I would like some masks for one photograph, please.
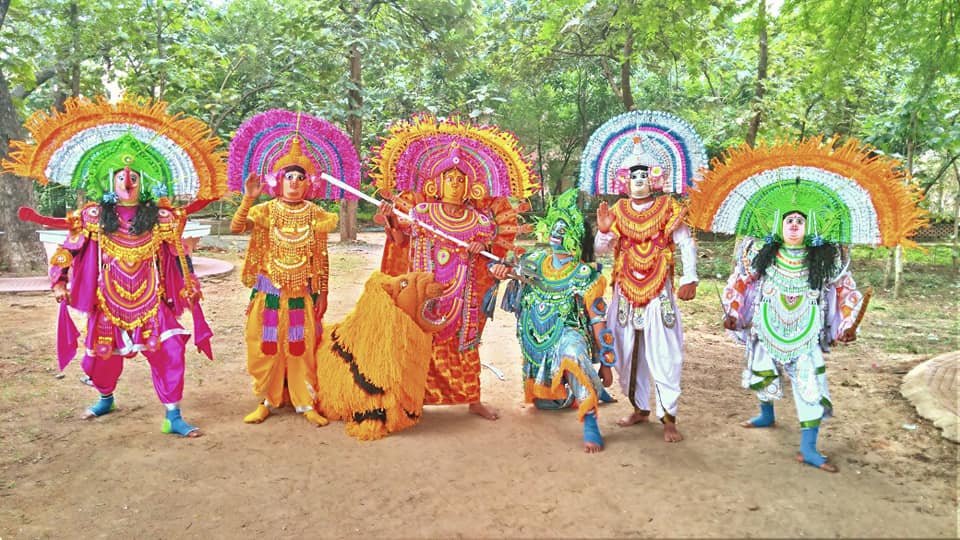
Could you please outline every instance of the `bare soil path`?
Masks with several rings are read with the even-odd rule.
[[[742,352],[715,327],[715,314],[685,307],[687,342],[679,426],[687,439],[678,444],[663,443],[659,424],[619,428],[614,421],[631,410],[625,399],[601,408],[600,423],[607,449],[593,456],[582,452],[580,425],[573,412],[543,412],[524,406],[512,316],[499,311],[485,333],[482,358],[505,372],[505,382],[483,370],[484,399],[500,409],[502,418],[494,423],[468,414],[465,407],[427,408],[419,426],[377,442],[360,443],[344,434],[342,423],[316,429],[287,409],[259,425],[245,425],[240,419],[255,406],[242,345],[243,312],[249,294],[235,273],[204,280],[205,309],[215,333],[213,363],[191,351],[183,407],[185,419],[203,428],[206,436],[192,441],[159,433],[162,412],[143,359],[129,360],[117,392],[118,412],[86,423],[77,417],[95,398],[95,391],[78,381],[83,372],[76,361],[58,379],[54,356],[56,307],[49,293],[0,295],[0,534],[0,538],[391,538],[834,537],[957,538],[957,445],[945,440],[898,393],[903,373],[929,356],[885,354],[863,341],[829,354],[828,370],[837,416],[823,425],[820,447],[842,470],[833,476],[793,462],[799,438],[792,401],[777,405],[778,429],[744,430],[736,422],[755,414],[756,398],[739,388]],[[380,235],[362,235],[363,244],[331,244],[332,285],[328,321],[337,321],[349,311],[369,273],[379,266]],[[239,263],[236,254],[212,254]]]

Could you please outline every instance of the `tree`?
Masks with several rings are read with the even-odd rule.
[[[1,270],[17,272],[32,272],[45,268],[45,260],[44,251],[36,232],[37,228],[33,224],[20,221],[16,216],[17,208],[21,206],[37,207],[32,180],[8,174],[0,174],[0,266]],[[16,110],[6,77],[4,64],[0,62],[0,141],[3,141],[0,158],[5,158],[10,150],[9,141],[23,139],[24,133],[20,117]],[[2,30],[10,5],[10,0],[0,0],[0,30]]]
[[[756,84],[755,92],[756,108],[744,140],[750,147],[754,147],[762,116],[762,104],[766,89],[768,53],[767,34],[767,17],[766,0],[758,0],[758,14],[756,23],[758,38],[758,53]]]

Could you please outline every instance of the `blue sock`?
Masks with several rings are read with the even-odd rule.
[[[617,401],[608,393],[606,389],[601,389],[601,392],[599,396],[600,403],[609,403]]]
[[[595,414],[589,412],[584,418],[583,423],[584,437],[584,441],[596,444],[597,445],[602,448],[603,446],[603,440],[599,430]]]
[[[162,426],[161,431],[164,433],[174,433],[185,436],[194,431],[198,430],[198,428],[187,424],[182,418],[181,413],[179,408],[167,410],[165,419]]]
[[[818,452],[816,448],[819,430],[819,426],[815,427],[801,429],[801,436],[800,451],[805,462],[815,467],[819,467],[827,461],[825,457]]]
[[[748,420],[754,427],[768,427],[774,424],[775,421],[774,408],[773,404],[769,402],[760,401],[760,408],[761,414]]]
[[[102,416],[111,412],[115,409],[114,397],[112,393],[105,395],[101,395],[99,401],[95,404],[87,409],[88,412],[97,417]]]

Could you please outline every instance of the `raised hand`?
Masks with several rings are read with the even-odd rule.
[[[599,232],[605,233],[609,232],[614,222],[614,217],[607,202],[603,200],[597,208],[597,227]]]
[[[259,175],[252,171],[245,181],[244,186],[244,196],[253,198],[255,199],[259,197],[262,191],[261,181]]]

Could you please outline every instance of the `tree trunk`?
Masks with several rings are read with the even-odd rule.
[[[958,191],[955,197],[955,217],[953,235],[952,258],[952,262],[954,271],[958,270],[958,262],[960,262],[960,237],[958,237],[958,233],[960,233],[960,170],[955,163],[953,166],[955,178],[958,185]]]
[[[34,224],[22,222],[17,218],[17,210],[21,205],[36,208],[37,204],[32,180],[8,174],[1,174],[0,179],[0,270],[18,273],[36,273],[46,269],[45,252],[37,234],[37,228]],[[9,151],[9,141],[15,139],[24,139],[24,134],[19,116],[14,108],[8,85],[2,69],[0,69],[0,137],[2,157],[6,157]],[[8,1],[0,4],[0,12],[5,13]]]
[[[883,279],[882,281],[884,290],[889,289],[890,285],[890,280],[894,272],[895,249],[890,249],[888,253],[887,260],[884,269]]]
[[[626,111],[634,110],[635,104],[632,93],[631,80],[631,59],[633,51],[633,29],[629,25],[627,28],[625,42],[623,50],[623,60],[621,64],[620,82],[622,94],[622,100]]]
[[[762,103],[765,92],[765,81],[767,77],[768,50],[767,43],[766,12],[766,0],[758,0],[758,39],[759,43],[757,77],[755,91],[754,116],[751,121],[745,139],[746,143],[751,147],[754,147],[759,129],[760,122],[762,117]]]
[[[164,37],[164,30],[165,28],[163,23],[164,11],[161,3],[156,1],[155,5],[156,9],[155,16],[155,38],[157,55],[157,59],[161,60],[165,60]],[[158,100],[162,100],[165,94],[166,80],[166,69],[165,64],[161,63],[156,75],[154,97]]]
[[[80,34],[79,9],[76,0],[70,2],[69,8],[70,20],[73,36],[72,42],[70,79],[71,93],[72,97],[79,97],[80,93],[81,72],[80,57]]]
[[[893,298],[895,299],[899,298],[901,288],[903,268],[903,250],[902,246],[898,244],[894,249],[894,279]]]
[[[354,147],[360,152],[362,141],[362,113],[363,97],[361,92],[362,78],[362,69],[360,51],[358,45],[355,41],[350,47],[349,60],[351,88],[348,92],[348,115],[347,126]],[[357,200],[344,200],[340,204],[340,230],[341,242],[351,242],[357,239]]]

